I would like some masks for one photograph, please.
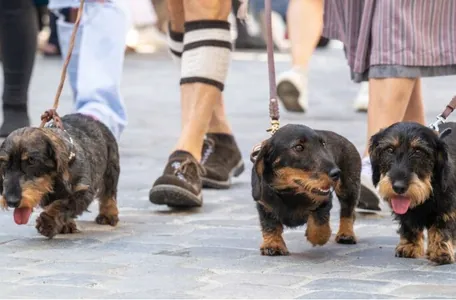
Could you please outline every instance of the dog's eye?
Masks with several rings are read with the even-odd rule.
[[[386,152],[391,154],[392,152],[393,154],[394,150],[392,147],[388,147],[387,149],[386,147]]]
[[[325,141],[321,141],[321,143],[322,147],[326,147],[326,142]]]
[[[424,152],[422,150],[418,149],[414,149],[413,154],[416,155],[420,155]]]
[[[27,161],[29,165],[33,165],[36,161],[33,157],[29,157],[27,160]]]
[[[300,152],[301,152],[305,149],[304,148],[302,145],[298,144],[299,145],[294,146],[295,151]]]

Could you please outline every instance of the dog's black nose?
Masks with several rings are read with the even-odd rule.
[[[5,195],[5,199],[8,206],[8,207],[12,208],[16,208],[19,207],[21,198],[18,197]]]
[[[397,180],[393,182],[392,187],[394,192],[398,194],[402,194],[406,192],[407,188],[407,185],[405,181],[401,180]]]
[[[334,169],[330,170],[329,174],[328,174],[330,178],[334,181],[335,181],[339,180],[341,171],[340,170],[339,168],[332,168]]]

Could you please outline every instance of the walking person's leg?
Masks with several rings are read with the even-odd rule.
[[[155,182],[150,192],[150,199],[152,203],[188,207],[202,205],[202,178],[206,172],[200,162],[202,158],[202,148],[206,133],[210,131],[211,123],[214,113],[224,115],[221,101],[231,55],[231,41],[230,26],[227,20],[231,9],[231,1],[208,0],[168,0],[172,32],[169,36],[177,38],[183,37],[181,61],[181,90],[182,130],[174,151],[170,156],[163,174]],[[225,131],[227,139],[221,138],[223,143],[235,145],[228,125],[221,125],[227,123],[224,116],[212,124],[216,129]],[[174,43],[173,52],[175,57],[179,57],[178,48],[178,43]],[[181,17],[186,17],[183,25]],[[177,34],[183,30],[184,35]],[[233,154],[229,158],[233,160]]]
[[[36,53],[38,27],[36,9],[32,0],[0,0],[0,45],[2,54],[3,72],[4,79],[3,88],[2,106],[3,110],[3,123],[0,129],[0,137],[5,137],[14,130],[23,127],[30,125],[28,114],[28,91]]]
[[[78,34],[69,69],[70,82],[74,92],[75,104],[75,111],[93,116],[108,126],[118,140],[127,123],[127,116],[124,102],[120,93],[120,85],[123,67],[126,36],[129,25],[129,15],[125,0],[117,0],[112,2],[97,3],[86,2]],[[62,50],[63,58],[68,51],[69,41],[74,24],[58,19],[59,39]]]
[[[307,87],[308,83],[307,72],[308,66],[311,56],[320,40],[323,27],[323,16],[324,0],[290,0],[287,12],[287,20],[289,39],[291,43],[292,69],[282,73],[278,76],[277,83],[277,90],[278,96],[287,110],[295,112],[306,112],[308,105],[308,98]]]

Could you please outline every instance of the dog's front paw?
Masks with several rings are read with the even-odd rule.
[[[442,242],[437,245],[431,249],[427,250],[427,255],[429,260],[439,265],[450,264],[455,263],[454,252],[453,248],[450,244],[450,242]]]
[[[331,229],[329,223],[329,222],[321,224],[317,223],[313,216],[309,216],[306,230],[305,235],[308,241],[314,246],[322,246],[328,242],[331,236]]]
[[[264,241],[260,248],[261,254],[261,255],[272,256],[279,256],[286,255],[290,254],[282,238],[278,239],[271,240],[265,241]]]
[[[45,212],[42,212],[36,221],[36,228],[39,233],[49,238],[53,238],[56,235],[62,231],[63,225],[61,222],[54,217],[50,215]]]
[[[74,220],[71,220],[69,221],[63,225],[63,226],[60,233],[63,234],[69,234],[80,233],[80,230],[78,230],[76,224]]]
[[[116,215],[112,215],[108,216],[103,214],[99,214],[96,218],[95,221],[97,224],[104,225],[116,226],[119,220],[118,216]]]
[[[337,243],[342,244],[356,244],[357,242],[357,240],[354,234],[353,235],[349,234],[341,233],[339,232],[336,236],[335,240],[336,240]]]
[[[340,244],[356,244],[357,240],[353,229],[354,217],[342,217],[341,219],[340,217],[339,229],[335,239],[336,242]]]
[[[423,256],[424,254],[424,248],[420,245],[419,244],[400,242],[397,246],[395,251],[395,255],[396,257],[409,258],[418,258]]]

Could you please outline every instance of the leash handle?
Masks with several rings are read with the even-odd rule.
[[[437,120],[428,126],[432,129],[438,132],[439,132],[439,127],[440,125],[445,123],[448,117],[456,108],[456,96],[454,96],[450,102],[448,104],[442,113],[436,117]]]
[[[279,111],[279,107],[277,97],[275,70],[274,49],[273,39],[272,34],[272,22],[271,18],[272,6],[272,0],[265,0],[265,11],[266,33],[266,40],[267,50],[268,64],[269,86],[270,99],[269,102],[269,112],[271,123],[271,128],[267,131],[273,134],[278,130],[280,125],[279,120],[280,116]]]
[[[80,0],[80,4],[76,19],[70,40],[69,48],[64,63],[61,74],[60,82],[59,83],[55,97],[53,107],[45,112],[41,115],[41,121],[40,128],[44,128],[45,124],[53,120],[57,127],[63,130],[63,125],[58,114],[56,110],[57,110],[64,85],[67,71],[71,58],[74,47],[76,36],[80,23],[84,7],[85,0]]]

